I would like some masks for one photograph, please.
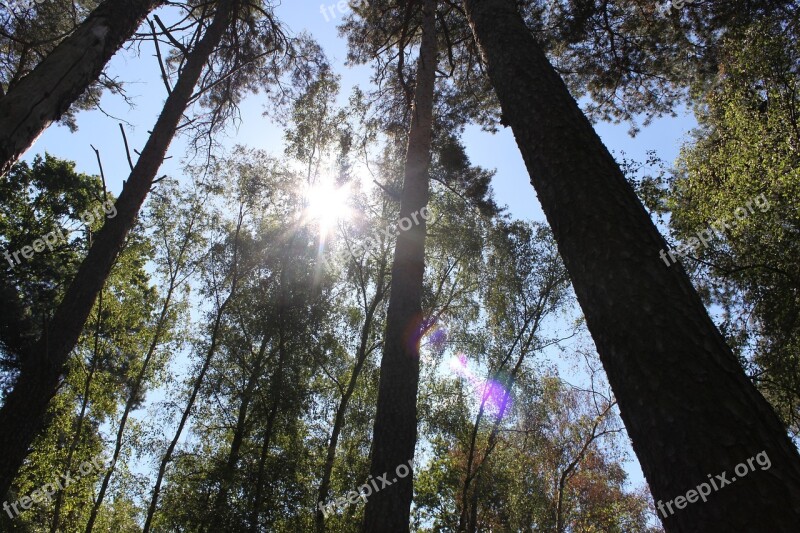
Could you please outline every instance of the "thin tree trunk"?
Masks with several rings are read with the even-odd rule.
[[[99,349],[99,338],[103,304],[102,291],[98,298],[98,314],[93,353],[89,371],[84,386],[83,397],[81,403],[81,407],[77,421],[77,427],[69,448],[64,467],[64,472],[70,472],[72,467],[72,460],[82,435],[85,417],[87,412],[92,382],[97,368],[97,360]],[[58,490],[54,506],[53,517],[50,529],[51,533],[57,533],[60,520],[61,509],[63,505],[64,495],[64,490]]]
[[[416,408],[419,374],[419,347],[422,324],[422,295],[426,226],[424,219],[398,235],[394,254],[384,347],[381,367],[370,472],[374,478],[387,474],[390,485],[372,494],[366,504],[363,527],[364,533],[408,532],[410,508],[413,495],[413,474],[399,479],[394,477],[397,466],[413,460],[417,434],[417,412]],[[436,0],[423,0],[422,37],[417,68],[417,82],[409,135],[400,212],[401,219],[421,210],[427,206],[429,190],[429,169],[431,158],[432,117],[436,64],[437,40],[435,22]]]
[[[114,472],[122,448],[124,432],[129,415],[139,394],[152,358],[157,350],[167,319],[174,292],[178,285],[178,280],[185,255],[189,246],[193,228],[197,218],[197,211],[193,211],[186,234],[178,252],[174,265],[170,272],[167,293],[164,299],[152,340],[125,405],[124,411],[119,423],[111,463],[107,469],[101,484],[101,488],[95,501],[86,528],[87,533],[91,532],[99,509],[102,504],[110,479]],[[51,533],[55,533],[54,529]]]
[[[170,284],[163,304],[152,340],[125,405],[123,413],[120,420],[111,461],[104,475],[99,492],[92,507],[85,531],[91,533],[99,510],[101,506],[120,454],[122,449],[124,432],[129,415],[139,394],[152,358],[156,351],[167,317],[176,281],[177,269],[170,280]]]
[[[250,529],[251,533],[257,533],[259,531],[259,517],[261,513],[261,508],[263,504],[263,494],[262,489],[264,482],[266,464],[266,460],[269,454],[269,447],[279,407],[279,399],[274,399],[267,419],[267,423],[262,441],[262,446],[260,452],[258,468],[256,480],[255,494],[253,508],[250,517]]]
[[[270,442],[273,434],[276,420],[282,401],[284,371],[288,356],[286,341],[285,314],[287,308],[286,293],[286,260],[281,273],[281,294],[278,307],[278,364],[271,385],[271,395],[272,399],[259,460],[253,508],[250,517],[250,531],[256,533],[259,529],[259,518],[263,501],[262,487],[264,483],[266,460],[268,456]],[[294,234],[290,242],[290,248],[294,238]]]
[[[355,390],[357,382],[366,360],[372,349],[368,348],[369,337],[372,330],[375,313],[379,304],[383,301],[384,293],[384,281],[385,261],[379,266],[380,272],[375,294],[366,311],[356,355],[356,361],[349,379],[347,387],[341,398],[336,410],[333,426],[328,444],[325,463],[318,493],[318,504],[315,519],[317,533],[325,533],[324,515],[321,509],[326,503],[330,487],[330,481],[333,468],[338,441],[343,425],[349,402]]]
[[[77,427],[69,448],[64,468],[65,473],[71,471],[73,457],[79,443],[83,430],[84,422],[89,401],[89,397],[91,385],[95,372],[95,362],[93,359],[86,381],[84,388],[84,395],[81,403],[81,407],[77,423]],[[61,509],[63,505],[65,494],[65,490],[58,490],[54,506],[53,517],[50,530],[51,533],[57,533],[60,522]]]
[[[53,319],[40,339],[32,348],[28,364],[22,367],[17,383],[0,411],[0,427],[4,428],[0,436],[0,495],[5,495],[13,479],[27,454],[31,443],[44,424],[44,417],[50,400],[56,391],[59,379],[69,355],[75,345],[96,297],[106,278],[131,228],[148,193],[207,60],[222,38],[231,16],[231,3],[224,0],[218,6],[213,22],[197,45],[190,53],[173,91],[169,96],[152,132],[116,203],[117,216],[106,220],[55,313]]]
[[[260,347],[255,364],[242,395],[233,437],[227,459],[220,476],[220,488],[214,503],[208,530],[209,532],[222,531],[226,515],[225,507],[229,490],[234,477],[241,453],[241,448],[246,435],[249,409],[256,386],[262,376],[263,367],[265,362],[265,355],[270,336],[265,334]]]
[[[504,415],[517,373],[533,341],[543,315],[545,304],[550,291],[543,291],[535,310],[524,322],[506,355],[496,371],[492,373],[494,380],[498,377],[500,372],[513,354],[514,350],[522,339],[523,335],[533,320],[533,325],[526,339],[520,348],[520,353],[516,363],[510,375],[501,406],[493,425],[486,451],[481,461],[473,471],[473,466],[477,451],[477,438],[481,422],[485,412],[486,403],[489,397],[484,390],[471,437],[467,461],[466,473],[461,495],[462,507],[458,528],[459,532],[470,531],[469,520],[470,515],[468,498],[470,486],[474,478],[478,477],[480,469],[493,449],[500,422]],[[477,507],[477,500],[473,497],[473,505]],[[488,380],[486,386],[490,386]]]
[[[212,328],[209,346],[198,374],[194,381],[193,387],[186,405],[182,413],[179,424],[160,462],[158,473],[149,505],[144,526],[143,533],[149,533],[156,512],[162,484],[166,470],[190,416],[195,402],[217,349],[223,317],[238,288],[239,275],[238,262],[238,247],[239,235],[243,220],[243,206],[240,205],[236,230],[234,237],[234,247],[232,263],[232,275],[230,292],[223,302],[218,307]]]
[[[666,267],[658,252],[667,246],[623,175],[535,41],[512,0],[465,0],[466,11],[503,110],[504,123],[510,124],[569,273],[637,455],[657,503],[670,502],[675,513],[661,519],[669,532],[795,531],[800,519],[800,457],[772,408],[756,390],[715,327],[680,264]],[[706,503],[699,501],[679,509],[673,500],[723,472],[736,481],[713,492]],[[735,467],[764,450],[772,464],[766,472],[757,466],[745,479],[733,473]]]
[[[149,12],[162,4],[164,0],[105,0],[86,19],[28,74],[10,88],[0,100],[0,175],[4,174],[33,143],[51,122],[60,118],[73,102],[84,93],[89,86],[97,80],[106,64],[116,52],[134,33]]]

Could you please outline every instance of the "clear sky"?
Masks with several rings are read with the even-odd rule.
[[[117,119],[110,118],[98,110],[78,114],[78,132],[72,134],[66,127],[54,126],[46,131],[26,155],[25,159],[46,151],[58,157],[76,161],[78,171],[98,175],[98,168],[91,144],[100,150],[108,186],[115,195],[119,194],[128,169]],[[104,95],[101,104],[106,112],[128,123],[125,127],[131,148],[141,149],[166,97],[151,42],[147,41],[117,54],[110,64],[110,74],[125,82],[127,93],[136,106],[132,110],[118,95]],[[475,127],[468,127],[463,138],[472,163],[497,171],[493,184],[497,202],[508,207],[511,214],[518,218],[543,221],[544,218],[510,130],[504,129],[494,136]],[[277,14],[292,33],[308,32],[319,42],[342,79],[342,94],[346,97],[353,85],[357,84],[368,87],[369,67],[345,68],[346,41],[338,36],[337,25],[343,13],[332,7],[335,18],[321,13],[319,0],[291,0],[277,8]],[[696,125],[691,115],[684,113],[678,117],[656,120],[632,139],[628,134],[628,125],[599,124],[595,127],[608,148],[618,157],[623,151],[628,159],[644,161],[647,150],[654,150],[664,161],[673,162],[687,133]],[[265,96],[255,95],[242,102],[242,122],[237,129],[231,129],[224,145],[242,144],[264,149],[279,157],[283,152],[282,131],[261,114],[271,104]],[[185,143],[178,137],[168,152],[173,158],[165,162],[160,173],[178,176]],[[637,463],[630,462],[628,471],[634,484],[639,484],[644,480]],[[327,0],[324,5],[333,6],[332,1]]]

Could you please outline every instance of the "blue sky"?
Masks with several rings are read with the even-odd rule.
[[[78,171],[97,174],[98,168],[91,144],[100,150],[109,190],[118,195],[129,170],[117,121],[97,111],[79,113],[78,118],[79,131],[71,134],[66,127],[54,126],[46,131],[26,155],[25,159],[46,151],[58,157],[76,161]],[[110,64],[110,74],[125,82],[128,95],[136,106],[133,110],[118,96],[107,95],[102,98],[102,107],[109,113],[131,124],[125,126],[131,148],[141,149],[164,101],[165,95],[151,43],[147,41],[117,54]],[[544,221],[542,213],[510,130],[502,129],[498,134],[491,134],[469,126],[463,138],[472,163],[497,171],[493,184],[497,202],[508,207],[511,214],[518,218]],[[342,95],[346,96],[355,83],[367,87],[370,72],[369,67],[345,68],[346,42],[338,36],[336,25],[341,19],[341,12],[334,8],[336,18],[327,20],[320,11],[320,1],[294,0],[285,3],[276,10],[279,16],[293,34],[306,31],[316,38],[342,78]],[[595,127],[608,148],[618,157],[623,151],[628,158],[644,162],[647,150],[654,150],[664,161],[673,162],[687,134],[695,124],[692,116],[684,113],[677,117],[656,120],[632,139],[628,134],[628,125],[599,124]],[[236,143],[264,149],[279,157],[283,152],[282,131],[261,114],[271,104],[265,96],[255,95],[244,101],[241,106],[243,120],[237,129],[231,129],[224,144],[229,147]],[[160,173],[177,175],[185,145],[179,137],[174,141],[169,153],[173,158],[165,162]],[[637,463],[630,462],[628,471],[634,484],[639,484],[643,479]]]

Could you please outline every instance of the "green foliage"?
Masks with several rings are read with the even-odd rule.
[[[145,267],[152,256],[152,247],[139,229],[130,236],[107,280],[102,296],[95,305],[69,364],[59,391],[50,406],[48,429],[34,443],[34,452],[20,473],[11,494],[12,501],[58,479],[61,473],[78,472],[83,464],[100,454],[104,447],[99,427],[112,421],[120,401],[126,397],[151,334],[151,319],[158,297]],[[103,223],[101,217],[87,224],[86,212],[114,214],[113,210],[104,210],[101,204],[111,205],[113,198],[104,196],[99,178],[75,173],[73,163],[47,156],[36,158],[31,166],[23,163],[13,168],[8,179],[0,183],[4,197],[0,234],[9,247],[22,247],[49,232],[61,230],[66,238],[51,250],[43,249],[5,274],[8,290],[16,294],[39,325],[44,324],[70,280],[94,233]],[[66,530],[77,530],[86,521],[98,479],[103,472],[92,466],[92,472],[64,489],[59,515]],[[38,529],[49,528],[55,508],[55,500],[48,500],[21,514],[14,522],[16,527]],[[17,352],[5,351],[11,369],[19,356],[24,365],[26,345],[22,345]],[[114,502],[122,507],[131,503],[124,496]],[[36,329],[26,333],[25,339],[33,339],[40,332]],[[69,227],[78,233],[72,237]],[[7,320],[19,319],[12,315]]]
[[[708,248],[696,249],[698,275],[709,303],[718,304],[722,311],[722,329],[739,354],[751,377],[796,435],[800,422],[800,306],[797,266],[800,262],[800,217],[796,208],[800,191],[800,132],[798,124],[800,74],[797,69],[800,53],[797,42],[788,40],[778,21],[766,21],[741,30],[726,40],[718,84],[705,97],[697,112],[700,125],[695,142],[683,150],[676,177],[671,184],[668,207],[672,214],[671,222],[678,238],[686,239],[719,219],[735,222],[723,234],[716,237]],[[745,208],[748,215],[740,218],[734,214]]]
[[[80,218],[83,213],[95,211],[104,200],[100,179],[74,172],[74,164],[47,155],[43,158],[38,155],[31,165],[24,162],[12,168],[7,177],[0,181],[0,244],[6,257],[0,275],[0,289],[7,304],[0,312],[0,368],[7,373],[23,362],[26,350],[42,331],[42,327],[66,288],[64,283],[71,278],[86,250],[87,242],[92,228],[86,228]],[[46,249],[33,253],[34,241],[49,235],[53,237]],[[78,231],[76,236],[71,235],[70,229]],[[22,253],[27,248],[28,259]]]

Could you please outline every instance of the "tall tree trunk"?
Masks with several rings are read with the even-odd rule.
[[[315,525],[317,533],[325,533],[324,515],[320,507],[326,504],[330,487],[330,481],[340,434],[344,424],[345,417],[350,400],[356,388],[357,382],[366,360],[375,347],[369,348],[368,344],[376,310],[384,298],[384,276],[386,261],[382,261],[379,267],[379,278],[374,296],[367,308],[360,336],[359,346],[356,353],[355,363],[346,388],[336,409],[333,426],[327,449],[326,457],[317,498],[318,502],[315,519]]]
[[[69,355],[75,345],[94,302],[130,230],[149,191],[207,60],[222,38],[231,16],[231,3],[223,0],[218,6],[213,22],[189,55],[175,87],[169,96],[152,132],[116,203],[117,216],[106,220],[76,274],[46,331],[32,348],[13,390],[0,411],[0,427],[4,428],[0,436],[0,495],[5,495],[12,481],[28,452],[29,446],[43,425],[48,404],[57,389],[59,379]]]
[[[238,286],[239,277],[238,258],[238,249],[239,235],[243,221],[243,213],[244,207],[240,203],[238,218],[234,238],[234,248],[232,262],[232,272],[230,292],[218,307],[211,331],[210,342],[201,366],[195,380],[187,403],[183,410],[179,424],[159,464],[159,468],[147,512],[143,533],[149,533],[158,504],[161,488],[168,464],[172,461],[172,456],[190,416],[196,400],[217,349],[221,332],[223,318],[231,301],[235,297]]]
[[[264,437],[261,443],[261,452],[258,458],[258,471],[256,474],[256,491],[253,501],[253,508],[250,513],[250,529],[251,533],[257,533],[264,530],[259,529],[259,519],[264,501],[263,486],[264,488],[264,478],[266,473],[267,459],[269,455],[269,445],[272,440],[272,434],[274,433],[275,425],[281,405],[281,388],[278,392],[272,394],[272,405],[267,416],[267,426],[264,430]],[[281,373],[276,376],[278,382],[282,382],[283,378],[283,363],[279,363],[278,369]],[[282,351],[283,347],[278,349]]]
[[[473,491],[472,502],[472,507],[477,508],[478,503],[477,494],[481,468],[488,459],[495,445],[501,422],[504,416],[517,374],[534,340],[544,313],[544,306],[549,293],[545,290],[532,314],[527,318],[503,360],[487,382],[482,393],[482,398],[471,435],[469,451],[467,457],[466,473],[462,488],[462,493],[461,497],[462,507],[457,531],[462,532],[473,531],[476,525],[470,522],[471,517],[469,491],[474,479],[476,487]],[[515,365],[509,375],[499,410],[493,423],[485,452],[480,462],[473,468],[477,453],[477,439],[481,422],[484,416],[489,396],[486,389],[492,381],[498,379],[501,372],[513,354],[514,350],[521,340],[531,322],[533,324],[527,336],[519,350],[519,354]]]
[[[267,419],[267,423],[265,429],[260,452],[257,474],[255,482],[255,493],[253,507],[250,516],[250,529],[251,533],[257,533],[262,530],[259,527],[259,518],[261,514],[261,509],[263,505],[263,493],[262,489],[265,479],[266,461],[269,454],[269,446],[272,436],[280,405],[280,399],[278,394],[273,399]]]
[[[269,452],[269,447],[274,431],[275,424],[283,399],[284,374],[289,355],[287,347],[286,314],[288,306],[287,295],[289,289],[286,285],[286,276],[287,260],[284,261],[280,277],[281,285],[277,316],[278,324],[278,363],[270,384],[271,404],[264,435],[260,454],[255,486],[255,493],[253,506],[250,516],[250,532],[255,533],[260,530],[259,521],[263,499],[262,488],[264,484],[266,462]],[[289,249],[293,246],[295,235],[293,234],[289,242]]]
[[[465,9],[503,110],[504,122],[510,124],[569,273],[637,455],[656,501],[671,502],[675,513],[661,519],[669,532],[795,531],[800,519],[800,457],[772,408],[752,385],[709,317],[682,266],[667,267],[658,255],[665,243],[617,165],[600,140],[525,25],[514,0],[465,0]],[[713,492],[707,499],[678,509],[673,500],[723,472],[736,481]],[[764,450],[772,464],[767,472],[757,467],[744,479],[733,473],[735,467]]]
[[[425,219],[400,233],[397,237],[392,268],[392,275],[372,448],[371,474],[376,479],[386,473],[391,484],[372,494],[366,502],[363,530],[367,533],[376,533],[408,531],[410,507],[413,495],[413,474],[393,481],[397,467],[413,459],[417,435],[417,413],[416,408],[419,374],[419,347],[422,324],[422,295],[426,225]],[[409,217],[427,206],[429,190],[429,169],[431,158],[432,117],[436,64],[437,38],[435,24],[436,0],[424,0],[421,44],[417,68],[417,78],[404,175],[404,182],[399,217]]]
[[[164,0],[105,0],[85,20],[27,75],[10,88],[0,100],[0,175],[4,174],[31,145],[50,123],[59,118],[69,107],[98,78],[106,64],[116,52],[134,33],[149,12],[162,4]]]
[[[187,251],[190,245],[194,227],[200,211],[196,210],[191,213],[190,221],[174,262],[170,264],[170,272],[167,290],[151,342],[126,402],[119,424],[111,461],[104,475],[100,490],[93,505],[89,520],[86,527],[86,532],[91,532],[99,509],[103,502],[105,494],[122,449],[124,433],[126,428],[127,421],[142,388],[151,361],[158,347],[166,325],[173,295],[175,291],[181,283],[178,281]],[[54,525],[50,533],[57,533],[57,523],[54,518]],[[165,245],[169,246],[165,237]]]

